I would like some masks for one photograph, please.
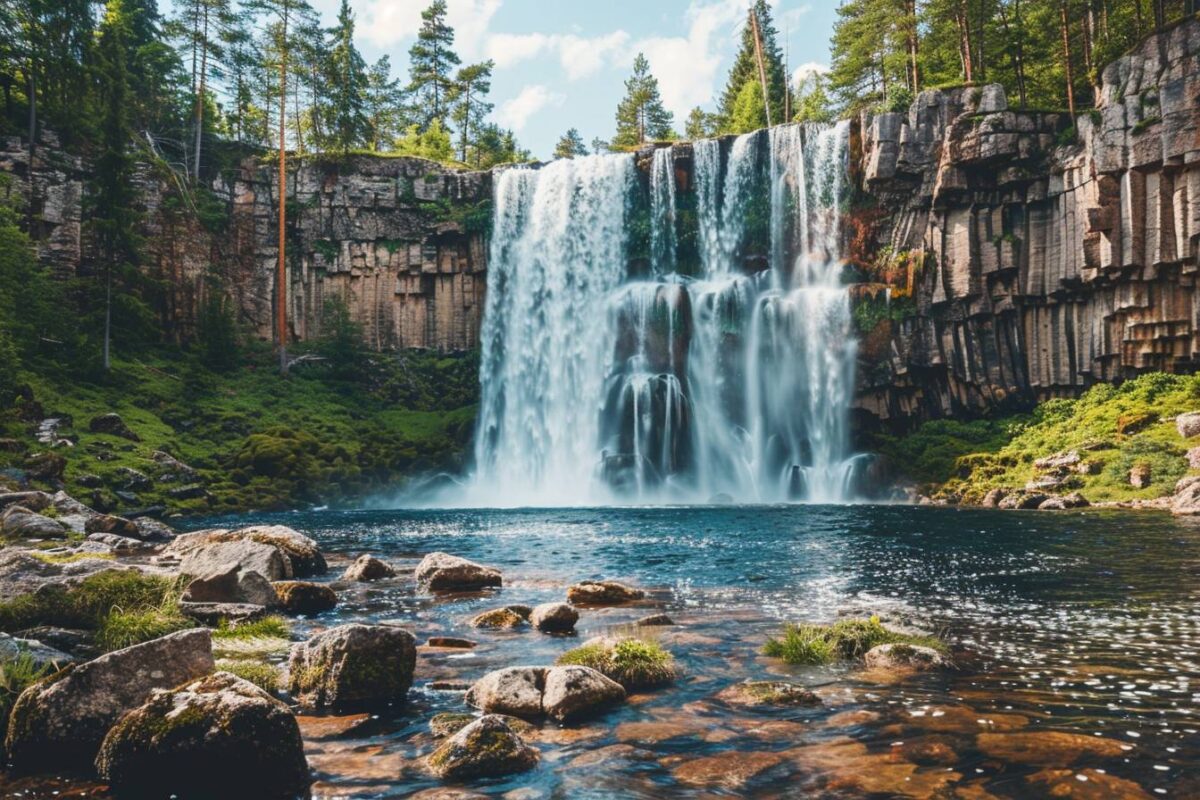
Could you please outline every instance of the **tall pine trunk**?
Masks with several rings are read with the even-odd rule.
[[[1060,0],[1060,10],[1061,30],[1068,106],[1072,127],[1075,123],[1075,102],[1073,84],[1074,79],[1069,31],[1069,13],[1067,0]]]
[[[286,5],[282,21],[282,32],[280,46],[280,107],[278,180],[279,184],[278,213],[278,253],[276,298],[277,310],[277,326],[280,372],[285,375],[288,370],[287,347],[287,291],[286,268],[286,122],[288,48],[287,41],[288,19]]]

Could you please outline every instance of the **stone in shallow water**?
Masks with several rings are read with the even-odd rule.
[[[546,671],[542,702],[543,710],[546,715],[561,722],[590,715],[622,702],[626,695],[625,689],[618,683],[591,668],[579,666],[558,666]]]
[[[745,706],[796,706],[821,705],[821,700],[814,694],[800,685],[784,681],[748,681],[729,686],[715,695],[716,699],[732,705]]]
[[[1067,766],[1086,756],[1102,758],[1114,758],[1124,754],[1123,743],[1112,739],[1062,731],[1028,731],[1013,733],[980,733],[976,739],[978,749],[986,755],[1009,763],[1048,766]]]
[[[272,584],[280,606],[286,613],[309,616],[331,610],[337,606],[337,595],[329,586],[306,581],[281,581]]]
[[[96,761],[97,772],[119,797],[165,797],[176,795],[231,798],[288,800],[307,795],[311,781],[297,721],[285,705],[254,685],[223,671],[178,688],[159,692],[144,705],[124,716],[105,738]]]
[[[502,585],[502,577],[499,571],[447,553],[436,552],[426,555],[416,569],[416,578],[419,584],[430,590],[439,591],[468,590]]]
[[[736,790],[745,786],[748,782],[785,761],[785,755],[778,753],[754,751],[748,752],[729,751],[721,754],[699,758],[684,762],[672,771],[673,777],[682,783],[698,786],[718,786]]]
[[[618,605],[639,600],[645,597],[644,591],[616,581],[584,581],[569,587],[567,591],[567,601],[574,605]]]
[[[542,632],[564,633],[573,631],[579,616],[578,611],[568,604],[562,603],[546,603],[536,606],[532,611],[529,620],[533,627]]]
[[[535,767],[539,759],[538,751],[526,744],[509,726],[501,716],[487,715],[464,727],[452,736],[428,757],[427,764],[434,775],[447,780],[457,780],[478,777],[492,777],[526,771]]]
[[[478,719],[476,715],[468,713],[452,712],[438,713],[430,719],[429,725],[431,734],[438,739],[453,735]],[[501,718],[514,733],[523,736],[532,735],[537,729],[533,725],[516,717],[505,715],[494,715]]]
[[[959,756],[953,745],[953,740],[947,737],[934,735],[916,738],[893,746],[893,751],[905,760],[924,766],[951,766],[958,762]]]
[[[542,716],[542,692],[546,669],[541,667],[509,667],[488,673],[470,688],[464,698],[467,703],[489,714],[497,713],[534,718]]]
[[[647,627],[674,626],[676,623],[667,614],[655,614],[637,620],[634,624],[638,627]]]
[[[367,582],[396,577],[396,570],[388,564],[373,556],[364,554],[354,561],[345,571],[341,577],[342,580],[348,581]]]
[[[318,707],[365,703],[383,703],[403,700],[412,682],[416,656],[415,638],[406,629],[385,625],[348,624],[336,627],[316,634],[306,642],[294,647],[289,660],[289,690],[303,706]]]
[[[461,638],[449,637],[430,637],[427,642],[427,647],[459,649],[470,649],[476,647],[477,643],[471,640]]]
[[[1061,798],[1076,800],[1149,800],[1152,796],[1135,782],[1090,769],[1077,771],[1066,769],[1046,769],[1029,776],[1024,780],[1031,791],[1031,796]]]
[[[471,619],[470,624],[473,628],[484,629],[510,630],[525,626],[528,622],[532,609],[526,606],[507,606],[482,612]]]
[[[948,664],[938,651],[929,647],[900,643],[877,645],[865,654],[864,659],[867,668],[892,671],[923,671],[941,668]]]

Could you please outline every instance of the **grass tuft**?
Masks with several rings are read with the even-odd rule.
[[[30,685],[54,671],[53,667],[49,665],[40,666],[28,653],[21,653],[13,658],[0,660],[0,726],[6,729],[10,712],[20,694]]]
[[[944,653],[948,647],[937,637],[909,634],[884,627],[878,617],[841,620],[831,625],[809,624],[787,625],[781,638],[769,638],[763,649],[764,655],[781,659],[790,664],[807,665],[829,664],[838,660],[862,658],[868,650],[882,644],[903,644],[929,647]]]
[[[659,687],[672,683],[678,675],[672,655],[657,643],[634,638],[625,638],[613,644],[602,643],[588,644],[565,652],[556,662],[561,665],[578,665],[593,668],[630,690]]]
[[[271,638],[288,639],[291,634],[291,627],[287,620],[280,616],[272,615],[260,619],[238,623],[231,623],[227,620],[222,620],[212,634],[214,639],[226,641]]]
[[[248,681],[270,693],[274,693],[279,689],[281,676],[278,667],[264,661],[241,659],[219,660],[216,665],[217,670],[231,673],[238,677]]]

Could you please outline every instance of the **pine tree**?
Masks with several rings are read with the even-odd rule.
[[[128,65],[128,38],[130,34],[130,21],[124,0],[109,0],[98,34],[97,72],[97,99],[102,116],[100,127],[100,152],[94,166],[92,198],[90,208],[99,266],[104,289],[103,370],[110,370],[113,320],[113,291],[126,272],[137,267],[139,244],[136,228],[138,216],[135,210],[136,192],[133,181],[135,161],[130,149],[132,130],[129,117],[131,105]]]
[[[491,79],[494,62],[490,60],[477,64],[469,65],[460,69],[455,78],[454,88],[451,101],[452,105],[451,120],[458,126],[459,138],[459,160],[466,164],[468,160],[469,148],[473,147],[486,117],[493,108],[493,104],[486,101],[491,85]],[[479,157],[475,160],[478,167]]]
[[[741,134],[757,130],[766,126],[767,122],[761,82],[757,79],[751,78],[745,82],[734,103],[724,127],[725,132]]]
[[[792,121],[803,123],[828,123],[833,121],[836,116],[826,89],[827,80],[824,74],[817,72],[812,72],[801,79],[794,93],[796,100],[796,111]]]
[[[390,59],[385,54],[369,68],[367,75],[367,85],[365,95],[365,109],[367,124],[367,147],[376,152],[391,148],[404,128],[406,110],[404,106],[404,95],[399,86],[399,80],[391,77]]]
[[[447,9],[445,0],[435,0],[422,13],[422,24],[417,35],[417,40],[410,49],[410,84],[408,89],[420,111],[422,125],[427,126],[437,119],[445,129],[453,87],[452,70],[460,64],[460,60],[453,50],[454,32],[445,22]]]
[[[753,79],[761,83],[756,51],[754,31],[750,15],[756,16],[762,43],[762,54],[766,75],[769,99],[773,117],[772,122],[781,122],[788,87],[781,51],[777,42],[777,34],[767,0],[756,0],[747,13],[747,21],[743,28],[740,47],[718,105],[718,113],[724,130],[732,130],[729,126],[737,100],[747,80]]]
[[[558,140],[553,154],[554,158],[573,158],[577,156],[585,156],[589,154],[581,136],[576,128],[571,128]]]
[[[626,95],[619,105],[616,116],[617,132],[613,140],[613,147],[633,147],[644,143],[649,140],[661,140],[671,138],[673,116],[662,104],[657,80],[650,72],[649,63],[643,54],[639,52],[634,63],[633,74],[625,83]]]
[[[717,115],[706,112],[701,107],[696,107],[691,110],[685,123],[685,137],[693,141],[716,136],[720,130],[720,120]]]
[[[348,0],[342,0],[336,26],[330,31],[329,56],[325,66],[328,74],[328,121],[327,140],[330,147],[345,153],[362,143],[367,137],[369,129],[367,106],[368,77],[365,63],[353,42],[355,22]]]

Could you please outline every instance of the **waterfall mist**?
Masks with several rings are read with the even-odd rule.
[[[655,149],[640,166],[634,153],[562,159],[540,168],[512,168],[497,174],[481,365],[482,396],[476,437],[475,471],[460,502],[483,505],[562,505],[629,502],[842,502],[850,497],[853,468],[848,421],[855,357],[848,292],[841,286],[840,223],[846,183],[848,124],[832,126],[781,126],[723,142],[708,140],[681,147]],[[676,160],[691,157],[691,186],[676,168]]]

